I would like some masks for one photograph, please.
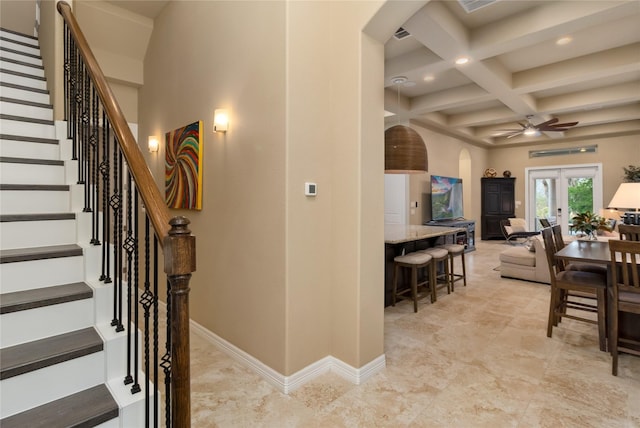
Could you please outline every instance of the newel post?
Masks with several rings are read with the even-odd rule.
[[[178,428],[190,428],[190,349],[189,326],[189,281],[191,277],[191,272],[195,271],[195,238],[187,227],[190,222],[186,217],[174,217],[169,222],[171,228],[168,235],[164,239],[164,269],[171,286],[170,317],[171,321],[171,412],[172,426]]]

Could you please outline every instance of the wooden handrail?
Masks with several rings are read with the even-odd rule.
[[[139,147],[135,140],[120,108],[72,12],[69,4],[61,0],[56,7],[62,16],[82,58],[87,72],[91,77],[92,81],[121,149],[140,196],[146,209],[146,215],[149,219],[164,253],[164,270],[171,286],[168,304],[171,308],[168,318],[170,323],[171,335],[170,353],[171,357],[171,409],[165,409],[170,411],[171,427],[190,428],[190,362],[189,317],[189,281],[196,266],[195,239],[188,228],[189,220],[184,217],[175,217],[171,218],[163,197],[160,193]]]
[[[140,149],[108,84],[105,77],[96,60],[72,12],[69,3],[60,0],[57,4],[57,9],[64,19],[75,40],[89,73],[92,77],[94,84],[118,141],[142,199],[146,208],[147,213],[159,239],[160,243],[164,246],[164,240],[169,234],[170,225],[169,224],[170,216],[164,200],[157,187]]]

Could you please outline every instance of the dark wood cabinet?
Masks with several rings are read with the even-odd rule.
[[[481,178],[481,237],[483,240],[494,239],[504,239],[501,224],[502,220],[515,217],[515,178]]]

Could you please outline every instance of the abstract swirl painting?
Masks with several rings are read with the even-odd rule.
[[[198,121],[191,124],[167,133],[166,138],[165,183],[165,200],[169,208],[202,210],[202,162],[203,156],[202,131],[203,121]]]

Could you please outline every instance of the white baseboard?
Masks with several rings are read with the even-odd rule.
[[[386,367],[385,354],[381,355],[360,368],[355,368],[344,362],[332,356],[328,356],[311,364],[290,376],[282,375],[246,352],[225,340],[191,319],[190,324],[193,331],[201,337],[208,341],[233,359],[256,373],[283,393],[288,394],[312,380],[327,372],[334,372],[354,384],[359,385]]]

